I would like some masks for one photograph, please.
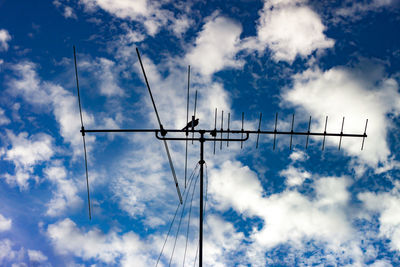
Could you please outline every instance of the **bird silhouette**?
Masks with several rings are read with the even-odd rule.
[[[199,123],[199,119],[195,119],[194,121],[189,121],[187,124],[182,130],[186,130],[193,127],[193,128],[197,126]],[[192,126],[192,122],[194,122],[193,124]]]

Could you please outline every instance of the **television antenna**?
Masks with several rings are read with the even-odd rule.
[[[224,112],[221,112],[221,128],[217,130],[217,108],[215,111],[214,129],[195,129],[199,120],[195,118],[196,114],[197,92],[195,102],[194,114],[184,129],[165,129],[162,124],[156,106],[138,48],[136,50],[138,58],[144,78],[152,103],[159,126],[157,129],[85,129],[83,122],[78,75],[75,46],[73,47],[74,55],[75,73],[79,107],[81,124],[81,132],[83,141],[86,179],[88,203],[89,219],[91,219],[91,210],[89,186],[86,145],[85,138],[85,133],[153,133],[157,139],[162,141],[164,145],[180,203],[182,205],[183,201],[175,170],[169,150],[167,141],[186,141],[185,170],[185,189],[187,182],[187,147],[188,141],[198,141],[200,144],[200,159],[198,163],[200,167],[199,173],[200,181],[200,201],[199,224],[199,266],[203,267],[203,246],[204,184],[204,146],[205,142],[214,142],[214,153],[215,155],[216,142],[220,142],[220,149],[222,149],[222,142],[226,142],[229,148],[229,142],[240,142],[243,149],[243,142],[247,141],[250,135],[257,135],[256,148],[258,148],[259,140],[260,135],[273,135],[273,150],[275,150],[276,144],[276,139],[278,135],[286,135],[290,136],[290,151],[292,147],[293,136],[306,136],[306,143],[305,148],[308,149],[309,139],[310,136],[314,136],[323,137],[322,150],[325,148],[325,140],[327,136],[340,137],[338,148],[340,150],[343,137],[347,137],[362,138],[361,151],[364,147],[364,142],[367,135],[366,133],[368,122],[367,118],[363,134],[347,134],[343,133],[344,122],[345,118],[343,117],[341,129],[340,133],[327,132],[328,115],[326,116],[325,123],[324,132],[311,132],[311,116],[309,117],[308,130],[304,132],[294,130],[294,115],[293,113],[290,131],[280,131],[277,129],[278,113],[276,113],[275,118],[274,130],[267,131],[261,129],[262,113],[260,113],[258,128],[257,130],[244,130],[244,114],[242,111],[241,129],[237,130],[230,129],[230,113],[228,113],[228,125],[226,130],[223,126]],[[186,118],[188,121],[190,76],[190,66],[188,66],[187,105]],[[168,133],[184,134],[184,137],[170,137]],[[230,138],[230,134],[240,135],[240,138]],[[188,133],[192,133],[191,138]]]

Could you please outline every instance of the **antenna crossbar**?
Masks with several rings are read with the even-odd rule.
[[[243,134],[241,133],[248,134],[259,134],[284,135],[319,136],[347,137],[363,137],[365,138],[369,136],[365,133],[361,134],[354,134],[321,132],[312,132],[278,131],[273,131],[243,130],[217,130],[213,129],[205,130],[200,130],[197,129],[193,130],[189,130],[189,132],[199,133],[201,132],[213,134],[218,133]],[[85,129],[80,132],[89,133],[111,133],[116,132],[114,133],[122,132],[143,133],[147,132],[158,133],[164,134],[169,132],[172,133],[186,133],[186,130],[172,129],[162,129],[164,130],[156,129]],[[182,138],[182,140],[186,140],[186,138]],[[221,139],[216,139],[214,140],[218,141]],[[188,140],[192,140],[190,137]],[[233,140],[232,138],[228,141]]]

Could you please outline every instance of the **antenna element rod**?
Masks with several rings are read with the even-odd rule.
[[[341,131],[340,133],[343,134],[343,129],[344,125],[345,117],[343,117]],[[338,150],[340,151],[342,139],[342,136],[340,136],[339,145]]]
[[[137,55],[139,60],[142,71],[144,76],[148,91],[150,95],[152,102],[161,131],[164,131],[157,110],[150,87],[145,71],[143,65],[138,48],[136,48]],[[169,163],[176,187],[179,199],[181,204],[183,204],[182,196],[179,187],[178,182],[173,164],[171,156],[169,150],[166,140],[163,140],[167,155]]]
[[[261,123],[262,117],[262,113],[260,113],[260,117],[259,121],[258,132],[257,137],[256,148],[258,149],[259,138]]]
[[[86,143],[85,140],[85,132],[83,122],[82,110],[81,105],[80,96],[79,83],[77,67],[76,52],[75,46],[73,46],[74,58],[75,71],[77,90],[80,115],[81,125],[81,130],[84,148],[85,169],[87,190],[88,204],[89,219],[91,220],[91,211],[90,194],[88,176],[87,157]]]
[[[324,150],[325,143],[326,133],[327,126],[328,116],[326,116],[325,128],[324,133],[323,139],[322,150]]]
[[[308,148],[309,138],[311,123],[311,117],[310,115],[309,121],[307,134],[306,145],[306,150]]]
[[[293,113],[292,122],[291,132],[290,139],[290,150],[292,150],[292,141],[293,135],[294,121],[294,115]]]
[[[366,119],[366,123],[365,127],[364,136],[363,137],[361,150],[363,150],[365,138],[366,136],[366,132],[368,123],[368,119]]]

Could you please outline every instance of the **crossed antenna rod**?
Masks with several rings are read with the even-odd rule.
[[[88,175],[87,158],[87,154],[85,138],[85,133],[83,121],[82,110],[80,98],[79,82],[78,75],[77,65],[76,54],[76,50],[74,45],[73,47],[74,59],[75,73],[77,90],[79,107],[81,126],[81,130],[83,142],[84,152],[85,169],[86,177],[87,192],[88,204],[89,219],[91,220],[91,208],[90,197],[89,182]]]
[[[165,147],[178,194],[180,202],[183,205],[182,197],[169,151],[167,141],[199,141],[200,143],[200,158],[199,162],[200,168],[200,201],[199,224],[199,266],[202,266],[203,258],[203,212],[204,164],[204,142],[214,142],[214,152],[216,142],[221,142],[220,149],[222,149],[222,142],[227,142],[228,147],[230,142],[240,142],[243,149],[243,142],[247,141],[250,135],[257,135],[256,149],[258,147],[260,135],[273,135],[273,150],[276,146],[276,139],[277,135],[290,135],[290,150],[292,147],[292,142],[293,136],[303,136],[307,137],[305,146],[307,149],[310,136],[318,137],[323,137],[322,151],[324,150],[326,137],[331,136],[340,137],[339,146],[339,151],[343,137],[349,137],[362,138],[361,150],[363,151],[366,134],[368,119],[366,121],[364,132],[363,134],[347,134],[343,133],[344,121],[343,117],[341,133],[327,132],[327,125],[328,117],[326,116],[324,132],[311,132],[311,115],[310,117],[307,131],[294,131],[294,113],[292,117],[291,131],[281,131],[277,130],[278,116],[276,112],[274,130],[267,131],[261,129],[261,124],[262,114],[261,112],[257,130],[244,130],[244,113],[242,113],[241,120],[242,118],[241,129],[235,130],[230,129],[230,113],[228,113],[228,128],[224,130],[223,121],[223,110],[221,113],[221,127],[218,131],[216,127],[217,119],[217,110],[215,110],[215,122],[214,129],[195,129],[198,123],[198,119],[195,119],[196,103],[195,104],[194,114],[191,121],[182,129],[164,129],[160,119],[143,65],[138,48],[136,50],[146,84],[156,115],[160,127],[156,129],[92,129],[88,130],[83,127],[82,113],[79,99],[80,112],[82,125],[81,130],[84,142],[86,174],[87,182],[89,210],[90,215],[90,208],[89,187],[87,169],[87,160],[84,133],[114,133],[118,132],[145,133],[151,133],[155,134],[156,138],[163,141]],[[190,66],[188,67],[188,97],[189,93]],[[185,174],[187,166],[187,154],[186,152],[185,167]],[[189,103],[187,101],[187,119],[188,117]],[[78,98],[80,98],[78,85]],[[190,138],[189,133],[193,133]],[[232,136],[241,135],[233,138]],[[74,49],[74,58],[75,56],[75,47]],[[76,70],[76,78],[77,76],[77,68]]]

